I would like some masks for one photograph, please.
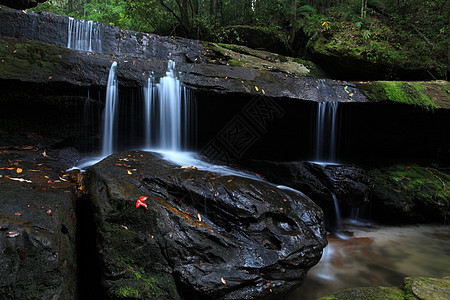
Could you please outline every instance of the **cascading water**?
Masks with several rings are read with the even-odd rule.
[[[104,157],[109,155],[113,153],[113,147],[114,135],[115,131],[114,129],[115,125],[116,111],[118,96],[118,88],[116,72],[117,62],[113,62],[109,74],[107,86],[105,106],[104,113],[103,138],[102,147],[102,156]]]
[[[75,50],[87,51],[92,52],[100,52],[102,51],[100,35],[100,24],[91,20],[76,19],[69,17],[68,33],[68,37],[67,48]]]
[[[175,62],[169,61],[168,66],[168,70],[165,77],[161,78],[158,84],[152,76],[148,79],[144,88],[145,104],[144,130],[145,138],[145,148],[160,148],[164,150],[177,151],[184,149],[188,146],[192,134],[195,127],[195,117],[191,115],[195,109],[195,101],[191,99],[189,90],[182,86],[175,73]]]
[[[326,102],[319,102],[317,108],[316,131],[315,153],[315,157],[316,161],[325,162],[335,162],[337,157],[336,153],[337,151],[337,119],[338,101],[328,101]]]

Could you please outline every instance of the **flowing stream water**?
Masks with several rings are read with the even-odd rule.
[[[347,238],[340,238],[333,234],[328,235],[329,244],[324,250],[321,261],[309,271],[303,285],[286,296],[283,300],[312,300],[346,288],[370,286],[398,286],[402,284],[405,277],[412,276],[425,276],[442,278],[450,275],[450,226],[438,225],[415,225],[391,227],[378,225],[374,226],[355,226],[345,223],[344,230]]]

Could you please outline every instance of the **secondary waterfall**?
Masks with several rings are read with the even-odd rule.
[[[335,162],[337,157],[337,137],[338,131],[337,127],[338,123],[337,121],[338,101],[327,101],[325,102],[319,102],[317,108],[316,126],[315,145],[315,160],[323,162]]]
[[[166,150],[172,150],[172,151],[185,149],[189,144],[195,130],[195,102],[191,97],[190,92],[186,87],[182,86],[180,80],[176,77],[175,68],[175,62],[169,60],[167,73],[158,84],[153,76],[149,77],[144,88],[145,103],[144,107],[145,113],[144,122],[145,126],[144,130],[145,140],[144,144],[146,149],[157,147]]]
[[[100,52],[102,51],[100,35],[100,24],[91,20],[76,19],[69,17],[68,33],[68,37],[67,48],[75,50],[87,51],[92,52]]]
[[[104,112],[103,137],[102,146],[102,156],[104,157],[109,155],[113,153],[113,145],[115,129],[116,110],[118,97],[118,88],[116,72],[117,62],[113,62],[109,74],[108,81],[107,85],[105,107]]]

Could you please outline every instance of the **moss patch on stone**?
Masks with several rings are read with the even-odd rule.
[[[370,100],[375,102],[384,101],[389,101],[406,104],[419,106],[428,109],[434,109],[439,108],[450,109],[450,85],[448,81],[417,82],[395,81],[377,81],[373,82],[357,83],[358,88],[363,91]]]
[[[252,49],[245,46],[227,44],[213,43],[208,43],[204,42],[203,45],[213,53],[213,59],[210,60],[210,63],[225,63],[231,66],[286,73],[299,76],[305,76],[319,78],[327,77],[326,75],[318,66],[311,62],[297,58],[288,57],[281,55],[265,51]]]
[[[391,201],[400,209],[405,213],[409,214],[415,211],[418,213],[424,213],[428,211],[442,214],[444,217],[449,214],[450,202],[450,176],[435,169],[423,167],[416,164],[398,164],[387,168],[369,170],[368,174],[371,178],[374,184],[374,192],[379,198]]]
[[[27,74],[27,78],[31,78],[38,81],[50,81],[53,74],[63,67],[63,69],[69,69],[72,67],[63,60],[63,56],[67,49],[46,44],[46,43],[35,41],[20,42],[1,39],[0,42],[0,78],[7,79],[20,79],[21,74]]]
[[[350,300],[354,299],[369,300],[381,299],[400,300],[414,300],[421,299],[440,300],[449,299],[450,295],[450,277],[446,277],[441,279],[424,277],[414,277],[412,278],[406,277],[403,285],[398,287],[366,287],[346,289],[321,298],[318,300],[329,300],[346,299]]]

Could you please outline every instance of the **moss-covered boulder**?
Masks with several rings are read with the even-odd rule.
[[[374,185],[372,204],[374,218],[389,222],[417,221],[422,222],[426,221],[431,222],[443,222],[449,219],[450,215],[450,176],[433,168],[422,167],[416,164],[399,164],[385,168],[373,169],[368,172]]]
[[[352,288],[337,292],[331,295],[320,298],[320,300],[346,300],[357,299],[366,300],[379,299],[402,300],[444,300],[450,298],[450,277],[439,278],[419,277],[406,277],[403,285],[398,287],[370,287]]]
[[[413,82],[401,81],[386,81],[364,82],[357,83],[358,88],[365,93],[369,100],[376,102],[383,101],[389,101],[406,104],[419,106],[428,109],[435,109],[437,108],[450,109],[450,82],[441,80],[439,81],[421,82],[417,81]]]

